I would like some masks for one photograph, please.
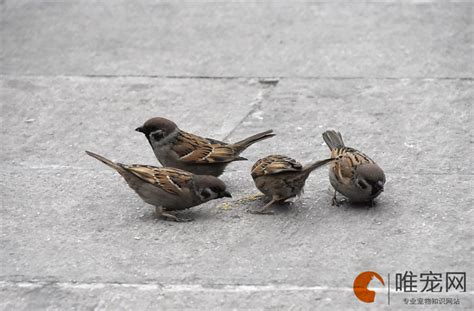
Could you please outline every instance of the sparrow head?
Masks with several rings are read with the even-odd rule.
[[[226,197],[232,198],[231,194],[226,190],[226,185],[221,180],[216,177],[208,175],[195,175],[194,180],[195,188],[198,195],[202,202],[206,202],[214,199]]]
[[[384,185],[386,181],[385,175],[382,169],[375,163],[365,164],[361,165],[357,168],[356,175],[356,185],[364,192],[368,193],[372,197],[379,195],[384,189]]]
[[[150,119],[144,123],[144,125],[135,129],[135,130],[144,134],[148,139],[152,138],[156,141],[159,141],[172,133],[178,128],[175,123],[167,119],[159,117],[155,117]]]

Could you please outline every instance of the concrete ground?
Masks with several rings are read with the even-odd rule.
[[[417,2],[376,3],[298,2],[289,6],[278,2],[264,3],[117,1],[1,1],[1,115],[0,310],[47,310],[265,309],[322,309],[333,310],[375,308],[416,309],[424,306],[405,304],[407,298],[459,298],[459,305],[431,305],[428,309],[473,309],[473,178],[472,167],[473,41],[473,3]],[[154,220],[153,209],[135,195],[117,173],[84,154],[87,149],[126,163],[158,164],[143,136],[133,130],[151,116],[164,116],[176,121],[181,128],[208,137],[233,141],[272,127],[278,136],[249,148],[244,155],[249,161],[232,163],[222,177],[235,197],[231,200],[214,201],[182,213],[195,218],[193,223],[174,223]],[[277,207],[275,215],[251,215],[245,209],[259,207],[263,202],[244,199],[258,193],[249,175],[252,163],[271,152],[289,155],[304,163],[329,156],[320,134],[327,128],[340,129],[348,145],[361,149],[378,162],[387,174],[387,184],[375,207],[330,206],[331,194],[326,168],[313,173],[307,183],[304,194],[291,205]],[[395,291],[395,273],[467,272],[466,292],[419,293],[411,294]],[[378,272],[386,280],[385,286],[375,281],[376,301],[371,306],[357,300],[351,287],[356,276],[367,269]],[[392,297],[388,305],[388,286]]]

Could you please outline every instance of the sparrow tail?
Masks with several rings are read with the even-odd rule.
[[[124,171],[123,170],[122,164],[118,163],[116,163],[103,157],[99,155],[89,151],[85,151],[88,155],[102,162],[108,166],[120,172],[120,171]]]
[[[267,131],[260,133],[256,134],[238,142],[234,143],[233,145],[237,152],[239,153],[243,151],[256,142],[270,138],[274,136],[273,130],[267,130]]]
[[[345,146],[343,141],[342,136],[339,132],[332,130],[327,130],[329,131],[325,131],[322,135],[325,142],[331,151],[332,150],[337,148],[341,148]]]
[[[336,160],[338,159],[329,158],[328,159],[322,160],[311,164],[305,165],[302,171],[308,173],[308,174],[318,168]]]

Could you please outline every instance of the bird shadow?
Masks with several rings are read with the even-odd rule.
[[[299,204],[296,203],[298,202],[287,201],[283,201],[285,202],[279,202],[272,204],[269,208],[270,214],[288,214],[295,210],[295,209]],[[263,197],[262,197],[252,202],[254,204],[247,205],[246,209],[247,211],[256,210],[260,208],[270,202],[270,199]]]
[[[289,214],[293,212],[295,212],[295,207],[296,209],[299,204],[298,204],[295,202],[288,201],[287,203],[286,201],[282,203],[276,203],[272,205],[272,209],[275,213],[276,214]]]
[[[364,212],[371,211],[375,212],[381,209],[383,205],[382,203],[372,202],[352,202],[345,200],[341,202],[340,202],[339,206],[335,206],[333,207],[340,208],[344,208],[344,210],[350,210],[356,212]]]
[[[187,219],[193,219],[189,222],[193,222],[197,220],[203,220],[212,218],[212,215],[208,212],[204,210],[194,210],[189,210],[175,211],[167,212],[180,218]],[[147,223],[155,223],[162,222],[170,224],[177,223],[185,223],[187,222],[182,222],[170,221],[160,217],[156,215],[156,213],[152,210],[145,213],[139,217],[140,221]]]

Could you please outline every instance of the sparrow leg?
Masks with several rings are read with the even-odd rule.
[[[163,219],[168,221],[183,222],[189,222],[194,220],[190,218],[181,218],[169,213],[165,212],[164,212],[162,207],[156,207],[155,209],[155,213],[158,218],[163,218]]]
[[[272,197],[270,196],[263,195],[263,199],[262,197],[263,202],[267,203],[271,201],[272,201]]]
[[[334,195],[331,202],[332,202],[332,206],[339,206],[340,204],[340,203],[337,199],[336,194],[337,196],[337,192],[338,191],[334,190]]]
[[[274,199],[272,200],[261,208],[256,210],[252,210],[250,209],[246,211],[253,214],[273,214],[275,213],[271,210],[270,209],[271,205],[272,205],[280,200],[276,200]]]
[[[335,189],[334,194],[334,195],[331,202],[332,202],[332,206],[336,206],[337,207],[343,204],[346,200],[344,199],[338,200],[336,196],[337,192]]]

